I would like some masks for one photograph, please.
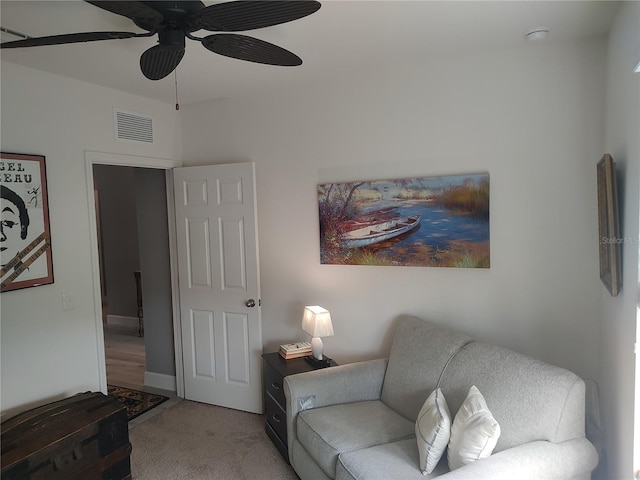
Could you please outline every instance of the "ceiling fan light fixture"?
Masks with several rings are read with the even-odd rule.
[[[174,46],[182,48],[185,48],[185,34],[182,30],[168,29],[158,31],[159,42],[158,43],[163,46]]]

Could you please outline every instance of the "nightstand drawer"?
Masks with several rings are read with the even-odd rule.
[[[287,440],[286,413],[269,393],[266,397],[266,418],[267,422],[277,434],[286,446]]]
[[[288,447],[277,434],[273,429],[269,423],[267,422],[265,427],[265,431],[284,459],[289,463]]]
[[[264,378],[264,399],[266,414],[266,432],[288,463],[288,446],[286,416],[286,404],[283,386],[284,380],[287,376],[316,370],[318,367],[311,365],[303,357],[290,360],[286,360],[280,356],[278,352],[263,354],[264,366],[263,372]],[[336,366],[337,362],[331,361],[331,366]]]
[[[285,408],[285,398],[283,386],[283,376],[271,366],[268,364],[266,364],[265,373],[265,388],[266,392],[272,396],[279,405],[280,407]]]

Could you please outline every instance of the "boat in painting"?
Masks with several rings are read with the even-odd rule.
[[[421,216],[419,215],[404,217],[397,217],[373,223],[371,222],[365,222],[365,226],[348,231],[341,235],[341,242],[344,247],[349,248],[354,248],[370,246],[380,242],[394,238],[407,232],[418,226]]]

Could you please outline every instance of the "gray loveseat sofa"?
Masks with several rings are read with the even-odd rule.
[[[585,384],[573,373],[503,348],[475,341],[464,335],[414,317],[403,316],[398,321],[389,358],[349,364],[286,377],[284,383],[287,406],[288,449],[291,464],[301,480],[421,480],[438,477],[449,480],[501,479],[512,480],[588,479],[598,460],[595,448],[585,437]],[[431,392],[439,386],[447,401],[453,418],[463,402],[471,385],[477,386],[502,431],[492,455],[449,472],[446,451],[433,473],[426,475],[421,474],[415,432],[415,422],[422,405]]]

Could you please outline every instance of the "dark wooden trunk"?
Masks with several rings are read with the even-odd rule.
[[[115,398],[99,393],[86,392],[24,412],[1,423],[1,480],[78,480],[85,479],[118,480],[131,478],[130,458],[131,446],[129,440],[126,408]]]

